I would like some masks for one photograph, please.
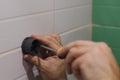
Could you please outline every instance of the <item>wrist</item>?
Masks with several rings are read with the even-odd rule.
[[[56,80],[67,80],[67,76],[65,75],[66,76],[55,79]]]
[[[66,76],[65,78],[61,78],[57,79],[59,78],[55,79],[41,79],[44,80],[67,80]]]
[[[67,80],[67,77],[59,77],[61,78],[51,79],[50,78],[48,79],[47,78],[45,79],[45,78],[41,80],[66,80]]]
[[[56,79],[59,80],[68,80],[66,78],[64,79]]]
[[[60,77],[54,78],[46,77],[42,77],[42,80],[67,80],[67,78],[66,74],[62,75]]]

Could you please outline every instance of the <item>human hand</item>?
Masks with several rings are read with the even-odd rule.
[[[51,35],[41,36],[32,35],[32,38],[39,40],[41,44],[42,44],[51,48],[55,49],[56,51],[60,48],[62,47],[60,36],[55,34],[49,34]],[[41,47],[40,50],[40,51],[42,54],[41,55],[43,56],[41,56],[43,59],[48,57],[51,56],[56,55],[56,53],[49,51],[49,54],[48,52],[47,54],[48,50],[46,49]]]
[[[74,74],[77,80],[120,80],[120,74],[118,66],[112,54],[111,50],[105,43],[101,42],[95,43],[96,42],[86,41],[75,41],[77,42],[73,42],[63,47],[63,48],[58,54],[58,56],[63,57],[61,56],[67,55],[65,59],[66,67],[67,70],[69,74]]]
[[[59,59],[55,54],[57,53],[53,53],[51,52],[47,54],[45,53],[46,51],[45,49],[40,51],[43,51],[41,52],[43,56],[41,57],[34,56],[28,55],[24,55],[24,59],[28,62],[36,66],[37,66],[38,70],[39,68],[40,74],[41,75],[43,80],[66,80],[66,75],[65,71],[64,60]],[[50,35],[44,36],[40,36],[32,35],[32,37],[38,40],[45,45],[57,50],[58,49],[61,47],[62,47],[60,37],[58,35],[52,34]]]

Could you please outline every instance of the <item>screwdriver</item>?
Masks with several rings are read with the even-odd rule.
[[[47,50],[51,51],[55,53],[57,52],[57,50],[46,46],[45,45],[41,45],[39,46]]]
[[[36,55],[40,53],[40,47],[52,52],[56,53],[56,54],[60,59],[64,59],[66,57],[66,53],[65,55],[58,55],[58,53],[64,48],[62,47],[57,50],[49,47],[40,43],[40,41],[31,37],[26,37],[23,41],[21,46],[22,50],[22,52],[24,55],[27,54],[35,56]]]
[[[66,55],[58,56],[58,53],[64,48],[62,47],[57,50],[49,47],[48,47],[44,45],[41,45],[39,46],[45,49],[53,52],[57,54],[56,55],[61,59],[63,59],[67,56]]]

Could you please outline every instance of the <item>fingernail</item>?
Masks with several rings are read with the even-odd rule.
[[[59,55],[57,56],[61,59],[65,59],[66,58],[66,54],[62,55]]]

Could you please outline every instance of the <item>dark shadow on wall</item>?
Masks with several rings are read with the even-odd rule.
[[[27,63],[27,62],[23,60],[23,65],[26,72],[26,73],[28,80],[42,80],[41,76],[38,74],[37,76],[35,72],[35,75],[33,71],[35,71],[33,69],[34,65],[33,67],[30,63]]]

